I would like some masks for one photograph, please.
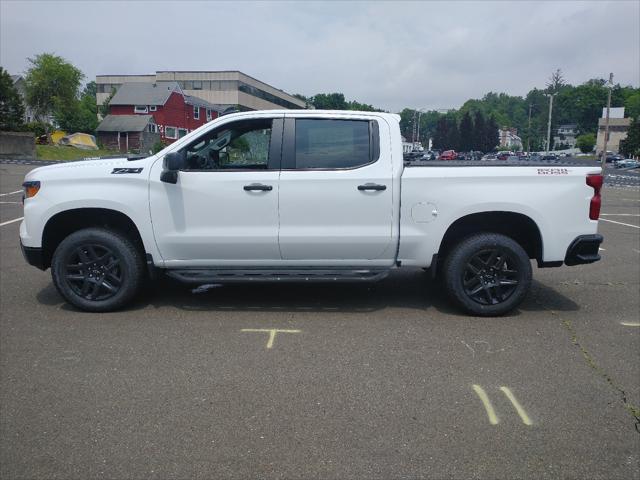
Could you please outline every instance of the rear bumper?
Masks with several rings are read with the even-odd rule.
[[[27,263],[40,269],[41,270],[46,270],[48,266],[45,266],[43,252],[42,248],[28,247],[24,247],[21,240],[20,245],[24,257]]]
[[[564,261],[565,265],[570,266],[593,263],[601,259],[599,253],[599,247],[603,240],[602,235],[596,234],[578,236],[571,244],[568,249]]]

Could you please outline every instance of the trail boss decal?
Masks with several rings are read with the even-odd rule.
[[[143,168],[114,168],[111,174],[137,174],[142,172]]]
[[[568,175],[569,173],[568,169],[564,168],[538,168],[537,170],[537,174],[540,175]]]

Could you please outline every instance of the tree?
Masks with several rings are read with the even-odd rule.
[[[438,119],[437,123],[433,138],[433,148],[440,150],[444,150],[450,147],[448,143],[449,139],[449,123],[444,115]]]
[[[484,115],[479,111],[477,111],[474,118],[473,131],[472,130],[471,140],[472,150],[480,151],[484,151],[483,136],[486,127]]]
[[[474,126],[469,111],[467,111],[462,117],[459,128],[459,135],[458,148],[464,152],[468,152],[472,150],[473,146],[473,130]]]
[[[627,97],[624,102],[625,110],[625,114],[629,117],[633,119],[637,119],[640,115],[640,89],[636,89],[639,91],[632,94]]]
[[[493,150],[498,144],[498,132],[499,128],[495,117],[492,115],[488,121],[485,125],[485,129],[483,137],[483,147],[485,148],[480,149],[484,152],[488,152]]]
[[[0,67],[0,130],[5,130],[12,131],[21,129],[23,125],[24,109],[21,96],[15,88],[13,80],[8,72],[4,68]]]
[[[558,93],[565,84],[563,76],[561,71],[562,70],[558,69],[552,73],[546,85],[548,93]]]
[[[640,156],[640,120],[637,116],[636,118],[632,119],[626,138],[620,142],[620,151],[626,156]]]
[[[43,120],[55,113],[56,109],[65,109],[67,104],[77,100],[79,87],[84,76],[82,72],[63,58],[49,53],[44,53],[28,59],[31,66],[27,71],[25,78],[26,102],[33,110],[37,120]]]
[[[576,138],[576,146],[580,149],[582,153],[588,153],[592,152],[594,147],[596,144],[596,135],[592,133],[588,133],[580,135]]]

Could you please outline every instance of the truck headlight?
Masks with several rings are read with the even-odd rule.
[[[25,199],[34,197],[38,192],[41,186],[40,181],[28,181],[23,183],[24,193],[23,197],[23,201]]]

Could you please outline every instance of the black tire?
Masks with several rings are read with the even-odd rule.
[[[82,310],[93,312],[106,312],[118,309],[126,305],[137,293],[144,278],[144,264],[141,252],[128,238],[116,232],[100,228],[87,228],[73,233],[64,239],[54,252],[51,266],[53,282],[58,291],[69,303]]]
[[[453,247],[445,261],[443,271],[445,289],[453,301],[466,312],[479,316],[498,316],[506,314],[518,306],[525,298],[531,285],[532,269],[528,255],[520,245],[512,239],[504,235],[492,233],[482,233],[468,237]]]

